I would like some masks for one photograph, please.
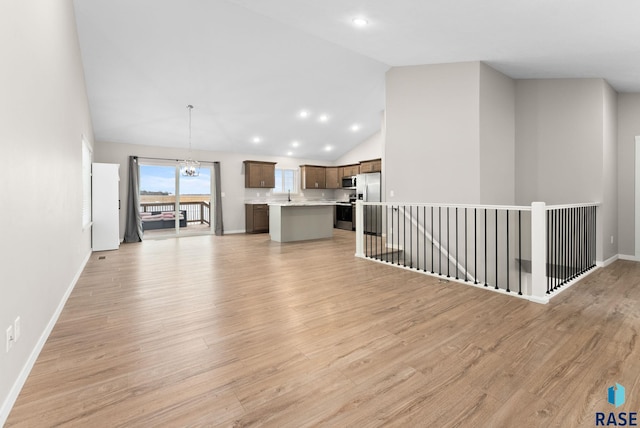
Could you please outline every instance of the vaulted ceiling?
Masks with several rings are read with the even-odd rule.
[[[482,61],[513,78],[605,78],[618,92],[640,92],[640,2],[633,0],[600,1],[592,0],[456,0],[321,0],[74,0],[95,139],[104,141],[188,148],[188,104],[192,104],[192,141],[194,149],[225,151],[326,160],[334,160],[380,129],[384,100],[384,73],[393,66],[472,61]],[[352,25],[355,17],[365,17],[369,24],[361,28]],[[299,117],[302,110],[308,112],[307,118]]]

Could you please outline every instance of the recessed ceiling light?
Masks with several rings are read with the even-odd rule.
[[[301,118],[305,118],[309,117],[309,111],[305,110],[301,110],[298,114],[299,117]]]
[[[325,149],[325,151],[331,151],[333,148],[330,146],[326,146]]]
[[[326,122],[330,119],[329,118],[326,114],[321,114],[323,115],[319,116],[318,120],[321,122]]]
[[[291,143],[292,147],[297,147],[299,146],[299,142],[298,141],[294,141]]]
[[[289,156],[292,156],[294,154],[292,153],[294,152],[291,151],[287,152],[288,157]]]
[[[367,19],[363,17],[356,17],[352,19],[352,24],[357,27],[361,27],[359,28],[365,27],[369,23]]]
[[[354,124],[350,127],[351,131],[356,132],[360,130],[360,125],[358,124]]]
[[[254,136],[256,137],[252,137],[254,138],[252,139],[253,143],[260,143],[262,140],[262,138],[258,136]]]

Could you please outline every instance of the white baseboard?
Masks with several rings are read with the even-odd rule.
[[[242,229],[243,230],[226,230],[224,231],[224,235],[233,234],[242,234],[246,233],[246,230]]]
[[[640,257],[633,255],[634,256],[630,255],[619,254],[619,259],[629,261],[633,261],[640,262]]]
[[[10,391],[8,395],[4,400],[0,409],[0,427],[4,425],[15,402],[48,338],[56,323],[68,299],[92,254],[90,250],[64,294],[59,304],[46,327],[32,351]]]
[[[598,261],[596,262],[596,266],[601,267],[606,267],[608,266],[617,260],[618,260],[619,256],[620,255],[616,254],[603,262],[602,261]]]

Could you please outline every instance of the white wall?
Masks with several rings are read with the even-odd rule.
[[[193,158],[202,161],[220,161],[221,169],[221,191],[226,195],[222,198],[223,210],[224,233],[245,232],[245,214],[244,207],[245,201],[252,200],[282,199],[287,196],[274,196],[262,189],[244,189],[244,160],[257,160],[277,162],[276,168],[297,168],[303,164],[328,165],[329,163],[322,161],[284,157],[255,156],[251,155],[225,152],[199,151],[193,150]],[[151,146],[113,143],[105,142],[95,142],[95,162],[120,163],[120,197],[122,201],[120,215],[120,239],[124,236],[128,175],[128,157],[132,155],[142,157],[173,159],[182,159],[186,154],[186,149],[167,148]],[[294,195],[298,199],[332,199],[334,195],[334,190],[305,190],[302,195]]]
[[[479,62],[401,67],[394,67],[386,73],[386,134],[384,144],[383,169],[387,201],[410,202],[480,203],[479,92]],[[392,190],[396,197],[389,197]]]
[[[355,164],[367,160],[382,158],[383,142],[383,131],[378,131],[365,139],[363,142],[347,153],[336,160],[333,164],[336,165],[344,165]]]
[[[515,201],[515,81],[481,62],[480,66],[479,109],[480,124],[479,128],[480,150],[480,203],[485,204],[513,205]]]
[[[620,254],[634,256],[636,252],[635,243],[635,155],[635,136],[640,136],[640,94],[618,94],[618,104],[617,150],[618,208],[618,250]]]
[[[549,204],[564,204],[584,202],[602,202],[598,219],[598,238],[597,259],[602,261],[617,254],[618,214],[616,160],[617,146],[617,93],[602,79],[545,79],[541,80],[517,80],[516,85],[516,203],[527,205],[534,201],[543,201]],[[610,240],[612,235],[614,240],[613,245]]]
[[[81,137],[83,133],[90,142],[93,137],[88,107],[72,2],[68,0],[23,0],[0,2],[0,49],[3,65],[0,69],[0,148],[4,165],[0,170],[2,189],[2,208],[0,212],[0,222],[3,226],[3,236],[0,242],[0,283],[0,330],[3,334],[0,355],[0,426],[4,422],[20,388],[48,333],[52,321],[90,253],[90,231],[82,228],[82,208]],[[5,330],[18,315],[22,321],[22,336],[7,355],[4,348]]]
[[[527,205],[534,201],[543,201],[549,204],[563,204],[596,201],[602,201],[603,177],[602,157],[603,137],[603,79],[533,79],[516,81],[516,204]]]

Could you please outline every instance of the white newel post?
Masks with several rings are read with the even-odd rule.
[[[356,251],[355,256],[365,258],[364,249],[364,209],[363,200],[357,200],[355,213],[356,219]]]
[[[532,202],[531,229],[531,257],[532,283],[530,293],[531,300],[541,303],[549,303],[549,298],[546,292],[546,204],[543,202]]]

